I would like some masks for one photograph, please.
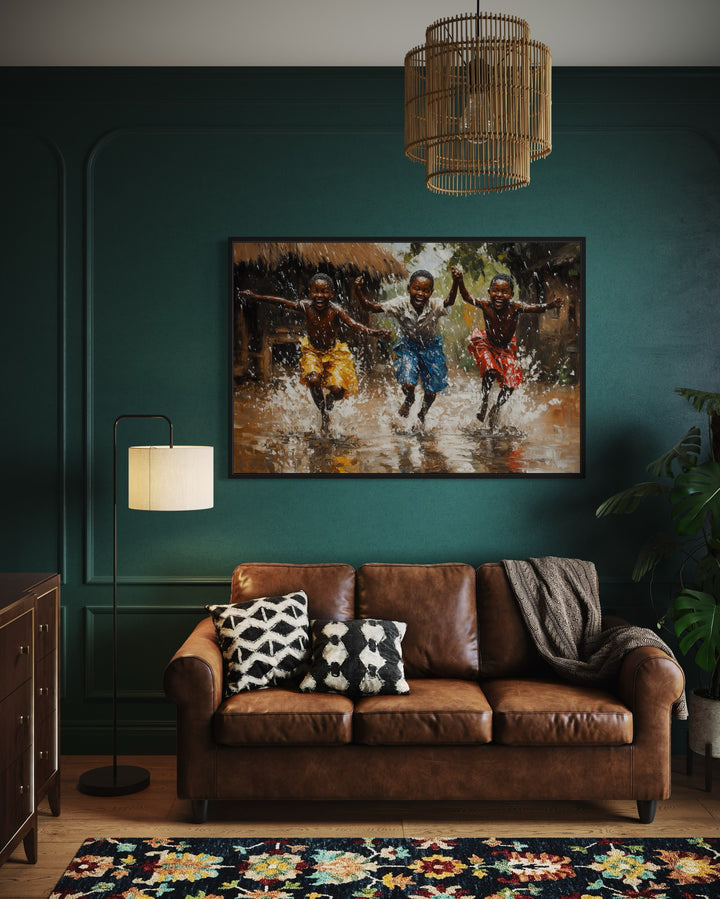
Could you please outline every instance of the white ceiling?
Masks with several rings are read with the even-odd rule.
[[[0,0],[0,66],[400,66],[407,50],[424,41],[425,28],[439,18],[476,10],[476,4],[459,0],[195,0]],[[529,23],[532,37],[549,45],[555,66],[720,66],[720,0],[486,0],[479,9],[520,16]]]

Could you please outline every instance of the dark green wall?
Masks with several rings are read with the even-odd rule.
[[[530,188],[493,197],[454,199],[432,196],[424,187],[422,169],[402,155],[402,69],[204,69],[0,69],[2,244],[1,267],[3,397],[1,570],[61,570],[63,574],[64,671],[63,749],[70,752],[107,749],[110,626],[112,422],[120,412],[161,412],[173,418],[177,443],[213,443],[216,449],[216,505],[212,511],[162,516],[120,510],[121,637],[123,749],[171,749],[174,711],[161,700],[162,667],[208,602],[224,599],[232,567],[241,560],[482,561],[549,554],[588,557],[598,564],[605,608],[646,616],[645,589],[628,581],[643,519],[595,522],[592,511],[604,496],[644,475],[644,466],[682,434],[694,414],[672,391],[682,385],[718,390],[718,271],[720,267],[720,76],[717,70],[559,69],[554,72],[554,145],[551,157],[533,165]],[[386,479],[354,480],[227,479],[228,337],[226,241],[229,235],[295,237],[586,236],[587,242],[586,325],[586,472],[582,480]],[[120,445],[165,441],[165,427],[159,422],[123,422]]]

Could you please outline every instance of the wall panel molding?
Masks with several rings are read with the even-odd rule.
[[[112,700],[112,690],[98,685],[102,674],[106,675],[112,664],[112,656],[109,652],[103,658],[103,672],[99,672],[96,663],[97,628],[99,620],[106,616],[111,617],[113,612],[112,605],[104,606],[91,605],[84,607],[84,625],[83,654],[85,665],[84,690],[84,700]],[[193,622],[203,617],[203,610],[196,606],[135,606],[118,607],[118,619],[154,615],[176,618],[189,619],[189,623],[183,628],[176,629],[186,637],[192,630]],[[118,699],[122,701],[164,701],[164,693],[160,686],[156,688],[124,689],[120,686],[118,690]],[[132,651],[132,646],[123,643],[122,633],[118,635],[118,669],[122,669]],[[176,638],[175,643],[164,655],[162,649],[158,648],[160,664],[164,667],[169,661],[174,651],[179,647],[181,640]],[[118,679],[122,680],[121,672]]]
[[[144,755],[165,754],[176,754],[176,727],[174,721],[152,720],[132,720],[123,722],[118,725],[119,751],[121,755],[140,753]],[[97,720],[61,719],[61,737],[62,753],[68,755],[112,755],[113,726],[111,720]],[[149,767],[152,775],[152,764],[150,759]]]
[[[57,528],[56,569],[60,574],[62,584],[66,583],[68,564],[67,491],[66,487],[67,471],[67,367],[68,297],[67,284],[68,262],[68,229],[67,188],[68,168],[64,152],[55,140],[39,132],[25,128],[11,127],[0,127],[0,140],[5,141],[7,136],[12,135],[32,140],[49,152],[54,164],[57,182],[57,193],[55,199],[56,241],[57,265],[56,274],[56,352],[57,356],[56,391],[58,426],[56,435],[58,499],[56,512]]]
[[[59,624],[60,630],[60,658],[61,662],[60,669],[60,696],[61,700],[68,698],[68,670],[69,666],[65,660],[70,659],[67,623],[67,606],[61,603],[60,608],[60,620]]]

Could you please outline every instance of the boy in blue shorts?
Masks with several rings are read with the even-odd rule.
[[[442,338],[438,331],[439,320],[448,313],[448,309],[455,301],[458,289],[458,279],[453,275],[453,284],[447,299],[432,298],[434,286],[434,277],[428,270],[418,270],[411,275],[408,284],[408,296],[400,296],[383,303],[373,303],[366,298],[363,292],[364,277],[360,275],[354,282],[355,292],[361,304],[371,311],[385,314],[395,319],[398,323],[402,336],[394,348],[396,355],[396,376],[405,398],[399,410],[400,416],[407,417],[415,400],[415,392],[418,381],[422,383],[424,393],[418,419],[422,424],[437,394],[448,386],[448,373]]]

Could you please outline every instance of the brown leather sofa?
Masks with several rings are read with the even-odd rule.
[[[659,648],[635,648],[625,658],[616,684],[610,689],[573,685],[553,675],[536,653],[500,563],[478,568],[456,563],[427,565],[365,564],[356,570],[346,564],[250,564],[239,565],[232,577],[231,602],[305,590],[311,619],[381,618],[408,622],[402,650],[410,695],[378,695],[354,701],[343,695],[272,688],[223,697],[223,662],[211,618],[202,621],[171,660],[164,675],[166,696],[177,705],[177,796],[191,800],[195,820],[206,820],[209,800],[486,800],[635,799],[642,822],[653,821],[657,801],[669,797],[671,705],[685,689],[682,668]]]

